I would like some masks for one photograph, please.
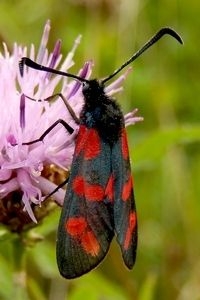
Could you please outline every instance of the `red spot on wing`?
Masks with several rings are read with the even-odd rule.
[[[76,140],[75,153],[75,155],[78,155],[83,148],[85,144],[85,134],[87,129],[86,128],[84,125],[80,125]]]
[[[86,200],[91,201],[102,201],[104,197],[104,191],[103,187],[99,186],[101,185],[93,184],[94,185],[86,183],[85,188],[85,196]]]
[[[111,175],[108,181],[105,191],[105,198],[108,197],[108,198],[112,203],[114,199],[114,179],[113,175]]]
[[[129,246],[130,247],[132,239],[133,233],[135,230],[137,223],[137,219],[136,212],[131,212],[129,216],[129,225],[126,232],[124,243],[124,250],[128,250]]]
[[[80,125],[79,130],[77,136],[75,150],[75,155],[77,156],[79,155],[81,151],[83,151],[84,159],[88,160],[91,159],[95,158],[100,153],[101,149],[100,142],[100,138],[97,131],[94,129],[93,128],[91,129],[86,128],[84,125]]]
[[[100,245],[94,234],[90,228],[85,218],[83,217],[72,217],[67,220],[67,221],[65,225],[65,229],[67,233],[73,237],[78,243],[80,243],[85,252],[93,256],[97,256],[100,250]]]
[[[73,181],[72,183],[72,187],[75,193],[80,196],[83,196],[85,191],[85,185],[84,178],[81,176],[76,176]]]
[[[97,131],[94,129],[88,129],[87,140],[86,145],[84,151],[84,158],[87,160],[95,158],[99,154],[101,150],[100,143],[100,138]]]
[[[127,160],[129,156],[128,144],[126,131],[125,128],[123,128],[121,136],[122,146],[122,155],[125,160]]]
[[[81,240],[81,244],[85,251],[91,255],[93,256],[97,256],[99,253],[100,249],[100,245],[94,234],[91,230],[89,230],[82,236]]]
[[[82,176],[76,176],[73,181],[72,183],[72,187],[74,191],[78,196],[85,197],[86,200],[89,201],[102,201],[105,193],[103,187],[97,184],[90,184],[87,182],[86,182]]]
[[[87,227],[87,223],[84,217],[70,217],[66,223],[65,228],[68,233],[72,236],[78,236],[82,235],[85,231]]]
[[[130,174],[128,181],[124,183],[124,185],[122,189],[122,196],[121,196],[123,201],[127,201],[130,197],[133,187],[133,182],[132,177]]]

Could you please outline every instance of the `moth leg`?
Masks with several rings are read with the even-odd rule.
[[[43,140],[48,133],[55,127],[59,124],[62,124],[69,133],[72,134],[74,131],[74,129],[67,123],[63,120],[61,119],[59,119],[56,121],[46,130],[44,132],[38,139],[33,140],[29,142],[25,142],[21,144],[24,145],[29,145],[39,142],[43,141]]]
[[[44,200],[48,199],[50,197],[55,193],[61,188],[68,182],[69,178],[68,178],[65,180],[60,184],[50,193],[44,198]]]
[[[68,111],[75,122],[76,124],[80,124],[80,120],[76,115],[73,109],[67,100],[63,95],[62,93],[57,93],[55,94],[54,94],[48,97],[43,100],[40,99],[38,100],[35,99],[26,95],[24,96],[27,98],[33,101],[37,101],[39,102],[46,101],[50,102],[51,101],[57,97],[60,97],[64,103]]]
[[[56,93],[58,94],[54,94],[56,95],[62,99],[68,111],[75,122],[76,124],[80,124],[80,120],[76,115],[73,109],[67,100],[63,95],[62,93]]]
[[[75,131],[74,130],[68,123],[61,119],[59,119],[53,123],[38,139],[32,140],[33,141],[23,143],[23,145],[29,145],[42,141],[49,132],[55,127],[59,124],[63,125],[67,131],[71,134]],[[70,105],[67,100],[61,93],[57,93],[57,94],[52,95],[44,99],[44,101],[51,101],[56,97],[60,97],[63,101],[66,107],[76,124],[79,124],[80,122],[79,118],[76,115],[73,109]],[[45,197],[45,200],[50,197],[66,184],[68,182],[68,178],[65,180],[60,184],[50,193]],[[24,96],[30,100],[35,101],[42,102],[42,100],[41,99],[37,100],[26,95]]]

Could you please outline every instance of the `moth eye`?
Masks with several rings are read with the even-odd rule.
[[[88,90],[89,88],[89,83],[85,82],[84,81],[82,90],[83,92]]]

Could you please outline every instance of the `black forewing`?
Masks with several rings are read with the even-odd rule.
[[[92,145],[93,141],[90,138],[90,129],[85,131],[82,140],[81,151],[77,155],[75,147],[75,152],[68,185],[63,207],[61,214],[57,237],[57,260],[60,273],[66,278],[74,278],[86,273],[100,263],[105,256],[109,248],[109,246],[114,234],[113,227],[113,219],[111,205],[105,194],[102,201],[88,201],[85,195],[78,195],[73,189],[73,182],[77,176],[81,176],[83,179],[100,186],[105,190],[111,173],[111,147],[100,140],[100,152],[94,159],[86,159],[85,155],[88,145]],[[94,237],[98,244],[99,248],[94,245],[94,250],[89,251],[83,247],[83,242],[84,238],[80,230],[80,236],[77,235],[73,237],[67,232],[65,226],[67,221],[74,217],[77,218],[84,218],[88,225],[87,229],[89,238],[89,232]],[[93,239],[91,239],[91,246],[93,242]]]
[[[126,152],[128,154],[128,147],[126,133],[124,128],[123,133],[117,142],[113,145],[112,152],[112,166],[114,177],[114,225],[115,229],[116,237],[121,249],[123,258],[125,263],[128,268],[132,268],[134,264],[136,258],[137,240],[137,227],[136,212],[134,196],[133,187],[131,183],[131,171],[129,155],[125,158],[123,152]],[[126,200],[123,199],[123,195],[124,191],[131,189],[129,195]]]

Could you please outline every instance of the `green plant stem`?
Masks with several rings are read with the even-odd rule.
[[[26,249],[20,237],[17,237],[13,242],[13,263],[14,269],[13,276],[14,294],[15,292],[14,299],[17,300],[27,300],[29,299],[27,291],[27,277],[25,265],[26,257]]]

